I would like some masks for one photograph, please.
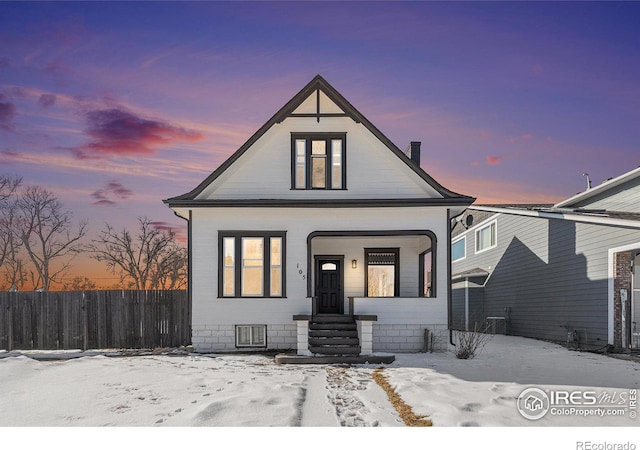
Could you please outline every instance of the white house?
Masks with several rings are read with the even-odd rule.
[[[430,345],[446,345],[450,296],[450,220],[475,200],[446,189],[420,168],[420,142],[412,142],[406,155],[320,76],[316,76],[227,160],[191,192],[164,201],[176,214],[188,221],[190,273],[193,323],[192,338],[195,350],[205,352],[256,349],[297,349],[298,355],[372,354],[376,352],[409,352],[424,349],[426,329]]]

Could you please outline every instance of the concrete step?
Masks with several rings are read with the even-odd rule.
[[[357,330],[357,325],[354,323],[318,323],[313,322],[309,323],[309,330]]]
[[[359,341],[358,337],[339,337],[332,336],[328,337],[309,337],[309,345],[314,347],[321,346],[345,346],[343,345],[352,346],[359,346]]]
[[[359,355],[361,350],[360,346],[310,346],[309,349],[312,353],[316,354],[331,355]]]
[[[275,355],[275,362],[278,364],[389,364],[395,360],[395,355],[327,355],[303,356],[288,354]]]
[[[347,315],[327,314],[317,315],[313,316],[311,322],[320,323],[354,323],[353,317]]]
[[[358,334],[357,330],[309,330],[309,338],[333,337],[353,337],[358,338]]]

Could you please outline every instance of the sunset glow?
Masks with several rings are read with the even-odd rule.
[[[190,191],[237,149],[312,78],[319,73],[401,149],[413,141],[422,141],[422,168],[448,189],[478,198],[477,203],[553,203],[584,190],[586,172],[596,184],[640,166],[640,26],[640,2],[184,2],[0,2],[0,173],[21,176],[26,185],[40,185],[57,194],[77,220],[88,219],[90,239],[108,223],[115,227],[135,229],[137,217],[148,216],[158,228],[176,231],[181,241],[186,242],[186,225],[161,200]],[[118,281],[97,262],[79,254],[70,275],[90,276],[101,286],[111,286]]]

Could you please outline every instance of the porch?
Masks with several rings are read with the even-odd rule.
[[[447,329],[446,282],[437,283],[436,266],[446,261],[444,256],[436,255],[436,234],[427,230],[405,231],[369,231],[313,232],[307,238],[307,291],[311,313],[293,315],[297,325],[297,356],[375,356],[381,352],[397,352],[426,351],[433,348],[428,341]]]

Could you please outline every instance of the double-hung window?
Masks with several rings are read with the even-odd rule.
[[[302,134],[292,133],[292,189],[331,189],[335,190],[346,189],[346,133],[340,133]]]
[[[452,243],[451,248],[451,256],[452,262],[465,259],[466,255],[466,237],[464,237]]]
[[[365,275],[366,297],[397,297],[399,294],[399,248],[369,248],[365,250]]]
[[[475,233],[476,246],[475,247],[476,253],[484,251],[494,247],[497,245],[496,226],[496,222],[495,220],[490,223],[486,225],[479,228]]]
[[[219,297],[284,297],[285,232],[219,232],[219,239],[220,256],[219,265]]]

